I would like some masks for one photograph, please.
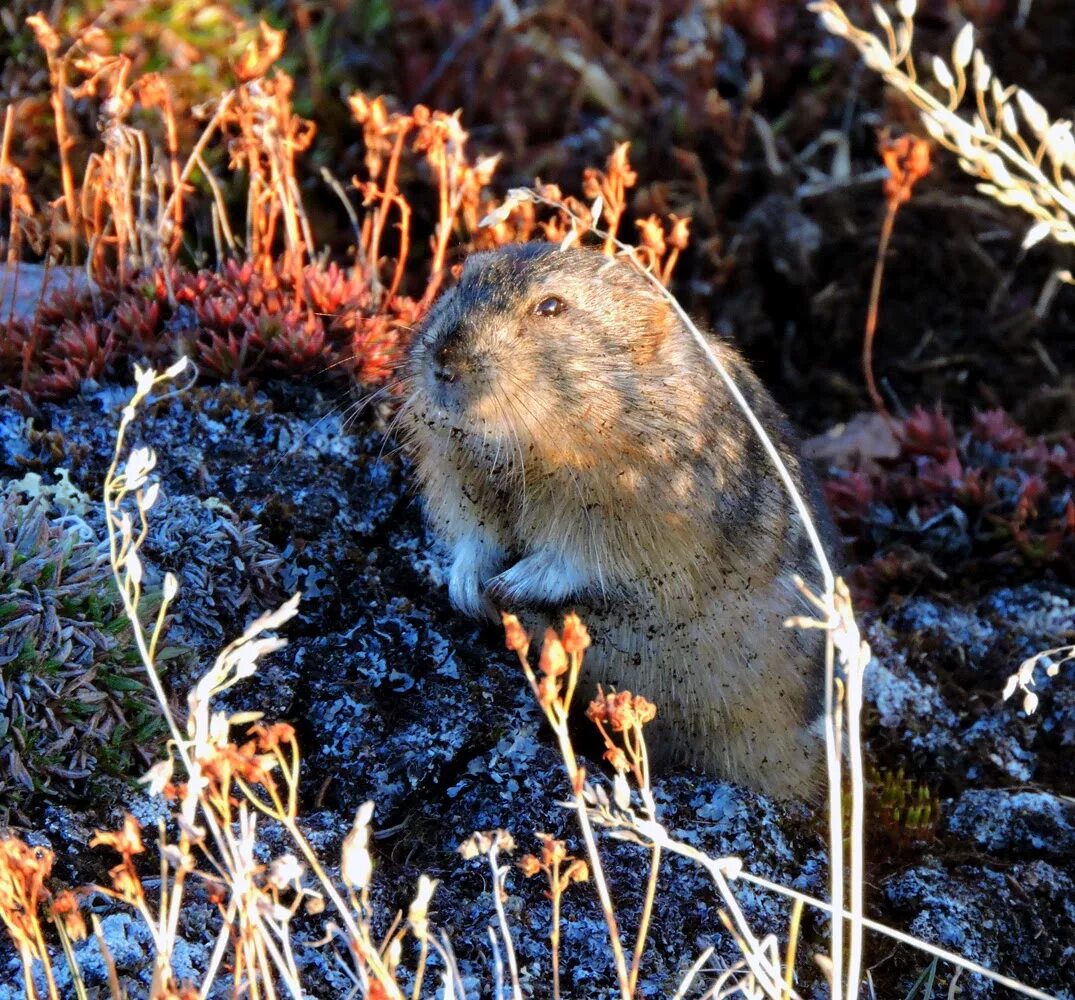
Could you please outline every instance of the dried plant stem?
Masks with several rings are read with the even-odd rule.
[[[98,914],[92,914],[91,918],[94,935],[97,941],[107,973],[110,993],[113,1000],[121,1000],[126,996],[120,984],[115,962],[104,935]]]
[[[651,850],[650,869],[646,892],[638,933],[632,958],[629,980],[631,995],[635,995],[640,967],[648,936],[657,886],[662,853],[660,845],[654,844]]]
[[[428,962],[429,948],[429,943],[428,934],[421,938],[420,953],[412,993],[412,1000],[420,1000],[424,977]]]
[[[553,1000],[560,1000],[561,993],[560,978],[560,941],[561,907],[562,893],[560,887],[560,878],[559,863],[553,867],[553,875],[551,882],[552,910],[550,932],[550,954],[553,983]]]
[[[443,280],[447,250],[452,229],[451,222],[456,209],[451,203],[447,156],[443,151],[437,159],[438,179],[438,220],[436,228],[434,252],[430,270],[430,279],[421,301],[422,307],[429,307],[438,292]]]
[[[228,91],[220,99],[212,117],[199,137],[186,161],[162,214],[166,216],[181,212],[181,206],[176,205],[184,196],[185,186],[192,172],[201,161],[205,150],[210,140],[219,127],[225,116],[230,110],[235,97],[235,91]]]
[[[863,675],[871,655],[866,644],[861,642],[858,656],[843,657],[847,686],[846,709],[848,744],[847,752],[851,785],[851,811],[849,827],[850,854],[849,863],[849,905],[851,917],[847,973],[847,990],[850,1000],[857,998],[860,988],[862,962],[865,872],[865,821],[866,787],[860,724],[863,700]],[[844,592],[838,601],[838,610],[844,609],[850,615],[850,596]],[[842,624],[845,634],[855,627],[853,621]],[[847,591],[842,579],[837,585]]]
[[[509,973],[513,1000],[522,1000],[517,960],[509,925],[503,904],[504,888],[504,869],[498,862],[499,849],[495,838],[487,854],[493,877],[493,900],[508,962]]]
[[[62,58],[58,59],[53,52],[46,52],[51,83],[50,102],[53,110],[65,207],[71,230],[71,262],[75,262],[75,231],[79,220],[77,199],[69,156],[69,150],[73,143],[67,131],[65,96],[67,88],[66,79],[66,61]]]
[[[882,28],[883,37],[855,26],[837,0],[816,0],[809,5],[827,30],[850,41],[861,53],[865,62],[918,109],[923,125],[933,139],[955,154],[962,169],[980,180],[979,190],[1001,203],[1020,208],[1036,220],[1024,239],[1024,248],[1051,234],[1060,243],[1075,244],[1075,187],[1071,186],[1075,165],[1075,147],[1071,120],[1051,120],[1045,109],[1026,91],[1000,83],[975,43],[973,25],[968,21],[953,41],[950,63],[935,55],[931,61],[932,76],[945,95],[941,100],[919,82],[912,51],[916,3],[911,0],[897,2],[898,26],[879,4],[874,6],[875,18]],[[966,119],[958,113],[969,90],[973,90],[973,104]]]
[[[373,219],[369,240],[365,248],[365,254],[370,264],[370,282],[375,292],[382,289],[379,274],[380,242],[386,225],[389,212],[393,204],[397,204],[398,189],[396,180],[405,140],[411,129],[410,124],[400,124],[388,162],[383,189],[381,193],[381,204]]]
[[[78,1000],[88,1000],[88,996],[84,981],[77,963],[72,944],[71,938],[66,929],[62,920],[55,920],[54,924],[63,950],[68,969]]]
[[[794,977],[801,920],[804,904],[801,899],[795,899],[792,906],[792,912],[789,924],[788,939],[784,967],[785,974],[784,983],[785,988],[781,1000],[791,997],[793,991]]]
[[[887,204],[881,228],[871,285],[862,349],[862,364],[867,390],[874,408],[884,417],[891,419],[889,412],[876,384],[873,363],[873,349],[877,323],[885,259],[893,230],[895,218],[899,208],[899,202],[890,199]]]

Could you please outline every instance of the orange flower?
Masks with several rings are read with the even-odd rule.
[[[539,661],[539,668],[546,677],[555,677],[563,675],[568,671],[569,663],[565,648],[555,630],[551,628],[546,630]]]
[[[72,890],[62,890],[56,897],[51,909],[52,919],[63,925],[64,929],[70,938],[77,941],[87,938],[87,927],[84,919],[80,911],[78,898]]]
[[[259,40],[250,42],[233,68],[239,81],[245,83],[264,75],[283,52],[286,35],[284,31],[271,28],[265,21],[259,21]]]
[[[539,873],[542,869],[541,863],[537,857],[533,855],[526,855],[518,862],[518,866],[525,876],[529,878]]]
[[[910,200],[913,186],[928,174],[931,168],[931,153],[930,144],[925,140],[907,134],[893,141],[886,133],[882,133],[879,139],[879,151],[885,166],[890,174],[884,185],[884,194],[888,201],[902,204]]]
[[[591,638],[585,626],[577,614],[571,613],[565,615],[562,633],[562,643],[565,650],[570,654],[583,653],[591,644]]]
[[[525,656],[529,646],[529,638],[516,615],[503,612],[501,616],[505,632],[506,647],[511,651],[520,652]]]
[[[263,752],[271,752],[282,744],[292,744],[295,740],[295,731],[292,725],[282,722],[278,722],[271,725],[266,725],[262,723],[255,723],[247,732],[256,738],[258,749]]]
[[[137,820],[129,813],[125,816],[123,828],[119,831],[113,832],[96,831],[90,842],[90,847],[101,846],[109,846],[127,858],[135,854],[141,853],[145,850],[140,833],[140,826]]]

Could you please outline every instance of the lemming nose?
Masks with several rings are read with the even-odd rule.
[[[456,333],[449,333],[433,351],[434,369],[434,375],[439,380],[447,382],[454,382],[463,374],[471,370],[471,364],[461,337]]]

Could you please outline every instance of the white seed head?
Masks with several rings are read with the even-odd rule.
[[[125,488],[129,490],[135,490],[143,484],[148,474],[154,467],[156,463],[156,457],[150,448],[142,447],[136,447],[130,452],[124,467],[123,475]]]
[[[868,34],[861,42],[861,51],[864,61],[868,67],[879,73],[885,73],[892,69],[892,60],[889,53],[877,38]]]
[[[368,885],[372,874],[372,861],[367,847],[369,835],[368,820],[360,822],[365,806],[360,808],[351,832],[344,839],[341,857],[341,875],[345,883],[349,888],[360,891]]]
[[[428,933],[428,907],[437,883],[426,875],[421,874],[415,896],[408,909],[408,923],[417,940],[424,940]]]
[[[178,581],[176,576],[171,572],[167,572],[165,575],[162,588],[163,598],[166,602],[170,602],[176,596],[178,589]]]
[[[872,4],[872,10],[875,18],[881,27],[887,29],[891,27],[891,20],[882,6],[878,3]]]
[[[125,566],[130,579],[136,586],[141,584],[143,577],[143,566],[137,552],[131,550],[128,554],[125,560]]]
[[[295,855],[288,853],[274,859],[270,866],[269,880],[276,889],[283,890],[292,885],[298,888],[300,884],[304,869],[302,864],[298,860]]]
[[[222,712],[214,712],[210,719],[209,735],[211,741],[218,746],[223,746],[227,743],[230,729],[230,722],[226,713]]]
[[[1070,121],[1058,120],[1052,124],[1044,136],[1043,141],[1050,156],[1057,162],[1065,162],[1075,154],[1075,139],[1072,134],[1072,125]]]
[[[831,10],[821,10],[819,16],[823,27],[830,33],[839,37],[846,37],[848,34],[848,23]]]
[[[922,113],[921,118],[923,126],[929,135],[935,140],[942,143],[946,138],[946,134],[944,129],[940,122],[933,116],[927,113]]]
[[[953,64],[964,69],[970,62],[974,49],[974,32],[973,23],[967,22],[957,35],[952,47],[952,58]]]
[[[1043,106],[1024,90],[1020,88],[1016,92],[1016,98],[1023,116],[1036,136],[1040,138],[1046,134],[1050,126],[1048,115]]]
[[[165,376],[171,379],[173,379],[180,374],[185,371],[189,363],[189,359],[185,356],[179,359],[166,369]]]
[[[975,50],[972,57],[974,85],[977,91],[984,92],[989,85],[992,75],[992,71],[989,65],[985,60],[980,50]]]
[[[1051,221],[1040,221],[1031,227],[1027,232],[1022,242],[1022,247],[1024,250],[1032,247],[1047,237],[1051,232],[1053,227]]]
[[[954,79],[951,72],[946,64],[936,54],[932,59],[931,66],[932,72],[934,77],[939,84],[946,89],[952,89],[954,85]]]
[[[140,507],[144,511],[150,510],[154,505],[159,497],[160,485],[157,481],[149,485],[144,492],[139,502]]]
[[[139,783],[146,784],[149,794],[154,795],[162,794],[167,784],[171,782],[174,769],[173,761],[169,757],[153,765],[143,777],[139,779]]]
[[[916,0],[897,0],[896,8],[901,17],[907,20],[911,20],[915,14],[917,6]]]
[[[1013,136],[1018,134],[1018,125],[1014,110],[1010,104],[1005,103],[1001,109],[1001,122],[1004,129],[1008,134]]]
[[[505,201],[495,209],[484,216],[479,223],[479,228],[489,228],[500,224],[506,221],[510,215],[514,207],[509,201]]]
[[[617,771],[614,777],[613,784],[613,796],[616,806],[620,809],[625,811],[630,808],[631,800],[631,794],[626,775],[621,771]]]
[[[155,382],[156,376],[152,369],[140,370],[136,370],[136,396],[146,396],[152,391]]]
[[[991,178],[999,185],[1003,187],[1007,187],[1013,185],[1013,179],[1002,159],[998,154],[992,153],[987,153],[982,156],[982,160]]]

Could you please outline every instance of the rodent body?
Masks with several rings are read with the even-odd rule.
[[[550,244],[524,244],[468,258],[458,284],[436,303],[412,346],[403,419],[430,521],[453,550],[448,592],[458,609],[479,617],[493,606],[518,613],[531,628],[562,611],[577,609],[595,640],[584,661],[585,680],[643,694],[658,706],[657,720],[647,730],[655,757],[692,764],[780,796],[813,797],[822,751],[817,725],[823,688],[818,633],[785,628],[784,619],[802,609],[791,576],[812,569],[812,554],[795,510],[751,428],[702,352],[659,293],[629,264],[583,248],[563,251]],[[832,529],[779,409],[735,350],[716,340],[711,343],[775,441],[827,534]]]

